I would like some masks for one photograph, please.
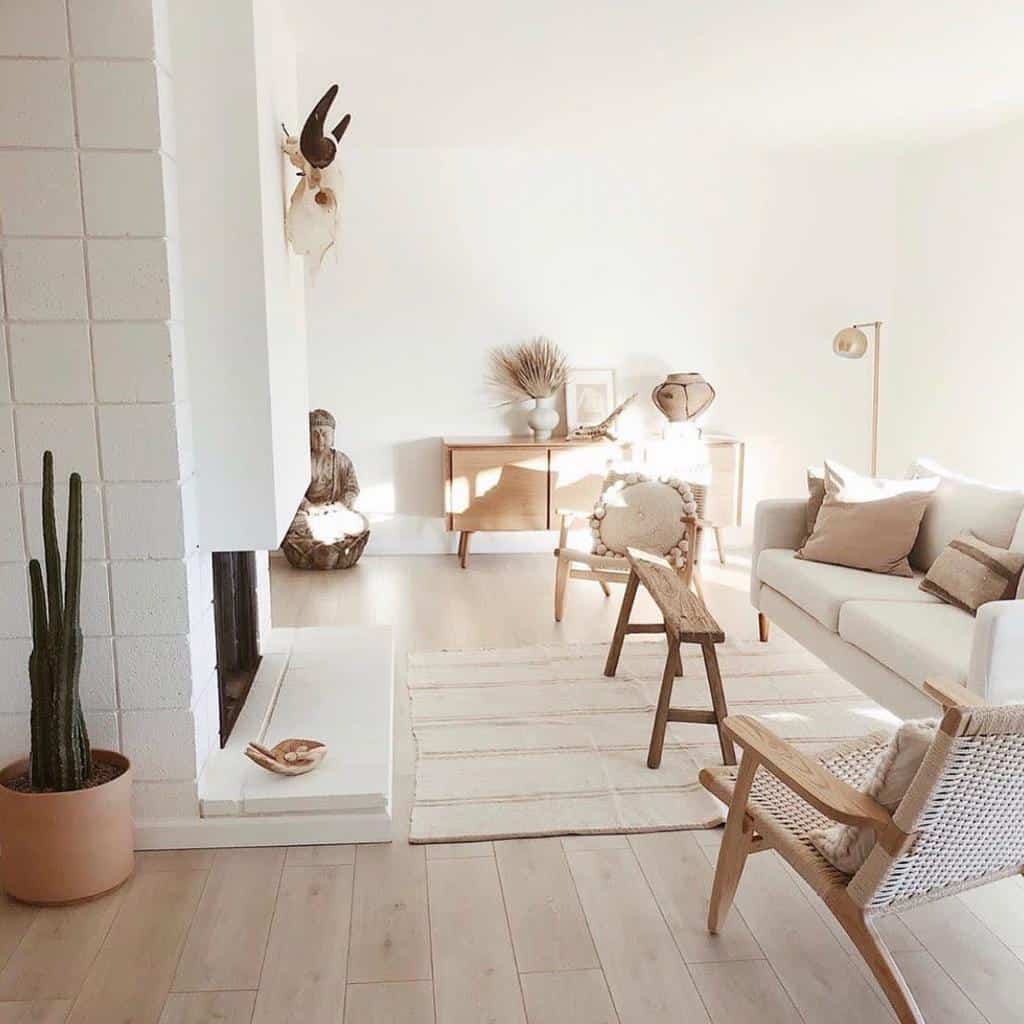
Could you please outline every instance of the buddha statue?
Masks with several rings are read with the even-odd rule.
[[[324,569],[349,568],[359,559],[369,537],[369,524],[365,517],[352,507],[360,492],[354,466],[348,456],[334,448],[336,420],[327,410],[317,409],[309,413],[311,469],[311,481],[281,547],[288,561],[299,569]]]

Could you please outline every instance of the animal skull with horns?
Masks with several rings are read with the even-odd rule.
[[[315,256],[317,268],[335,241],[342,178],[340,170],[334,163],[339,143],[350,122],[351,114],[346,114],[328,134],[323,133],[328,111],[338,91],[338,84],[333,84],[308,115],[299,137],[290,135],[282,123],[285,135],[282,150],[297,170],[300,180],[291,197],[286,217],[286,234],[295,254]]]

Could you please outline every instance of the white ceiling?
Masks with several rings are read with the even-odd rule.
[[[701,0],[431,0],[283,0],[293,23],[301,55],[300,87],[304,103],[335,80],[342,86],[334,112],[353,111],[352,140],[367,144],[450,145],[698,145],[706,137],[792,144],[902,142],[915,143],[948,137],[1024,115],[1024,4],[1019,0],[847,0]]]

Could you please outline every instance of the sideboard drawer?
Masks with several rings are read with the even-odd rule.
[[[548,450],[542,447],[486,447],[451,449],[449,509],[451,516],[451,529],[457,531],[493,531],[544,530],[548,528]]]
[[[585,446],[552,448],[550,455],[551,485],[550,512],[549,524],[552,529],[559,527],[558,514],[560,510],[589,513],[601,495],[609,463],[622,458],[622,446],[613,444],[593,444]]]
[[[711,481],[705,514],[705,518],[717,528],[741,526],[744,445],[740,442],[711,442],[706,446],[712,470]]]

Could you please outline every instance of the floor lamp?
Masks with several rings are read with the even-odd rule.
[[[872,413],[871,428],[871,476],[877,476],[879,392],[879,367],[881,320],[852,325],[839,331],[833,341],[833,352],[838,356],[849,359],[860,359],[865,355],[869,347],[869,342],[863,328],[870,327],[874,328]]]

